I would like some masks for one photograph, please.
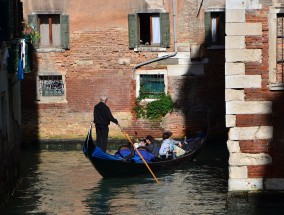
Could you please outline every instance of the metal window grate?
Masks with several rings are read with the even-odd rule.
[[[43,96],[60,96],[64,95],[64,84],[61,75],[49,75],[47,76],[39,76],[40,88],[42,97]]]
[[[277,83],[283,83],[284,77],[284,39],[283,31],[284,27],[284,14],[278,14],[277,17],[277,64],[276,79]]]
[[[164,94],[165,86],[164,79],[164,75],[162,74],[157,74],[153,75],[140,75],[140,95],[146,98],[156,98],[160,96],[158,95]]]

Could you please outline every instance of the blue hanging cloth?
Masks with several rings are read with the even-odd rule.
[[[24,78],[24,73],[23,64],[23,60],[21,59],[19,59],[18,64],[18,72],[17,76],[18,80],[23,80]]]

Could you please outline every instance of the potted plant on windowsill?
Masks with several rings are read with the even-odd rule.
[[[35,27],[31,25],[24,22],[23,23],[23,29],[22,33],[24,40],[25,38],[26,43],[30,42],[35,45],[37,44],[40,38],[40,36],[39,32],[35,30]]]

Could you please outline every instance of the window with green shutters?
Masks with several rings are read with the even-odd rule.
[[[40,34],[39,48],[59,48],[68,49],[70,48],[69,39],[69,16],[67,15],[53,14],[36,14],[34,15],[30,15],[28,16],[29,22]]]
[[[129,43],[129,48],[148,47],[160,47],[165,48],[169,47],[170,43],[170,38],[169,17],[169,13],[136,13],[128,15],[128,21]]]
[[[225,44],[225,12],[221,11],[215,12],[216,11],[211,11],[209,12],[205,12],[205,40],[207,46],[221,45],[224,46]]]

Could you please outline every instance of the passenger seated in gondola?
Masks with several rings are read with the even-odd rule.
[[[182,147],[182,143],[179,141],[177,141],[173,139],[172,138],[173,133],[170,131],[168,131],[164,132],[169,134],[169,138],[172,144],[176,145],[180,147]]]
[[[120,158],[124,158],[122,159],[125,160],[125,161],[130,159],[134,157],[135,155],[134,149],[132,145],[129,143],[126,145],[120,146],[117,151],[114,155],[115,156]]]
[[[146,144],[146,146],[145,147],[147,151],[151,153],[156,157],[157,157],[159,152],[158,147],[158,145],[155,140],[153,136],[149,135],[147,135],[144,140]]]
[[[125,161],[141,162],[141,159],[140,154],[146,162],[148,162],[153,161],[155,157],[154,154],[150,153],[144,146],[139,147],[135,150],[133,147],[133,145],[129,143],[128,145],[124,145],[120,147],[114,155],[115,157],[120,158]],[[140,150],[138,154],[136,150]]]
[[[178,157],[184,154],[185,154],[185,150],[183,148],[183,143],[182,145],[181,141],[179,141],[172,139],[172,134],[174,134],[170,131],[166,131],[170,136],[170,138],[169,138],[172,144],[174,144],[174,148],[175,156]]]
[[[175,145],[182,146],[181,142],[173,140],[171,137],[172,136],[172,132],[168,131],[166,132],[164,132],[162,138],[163,136],[163,141],[161,147],[159,151],[160,157],[163,159],[168,158],[166,159],[171,159],[176,157],[175,150],[174,152]]]
[[[134,145],[135,148],[143,147],[147,146],[146,145],[145,139],[144,139],[139,142],[135,142]]]

